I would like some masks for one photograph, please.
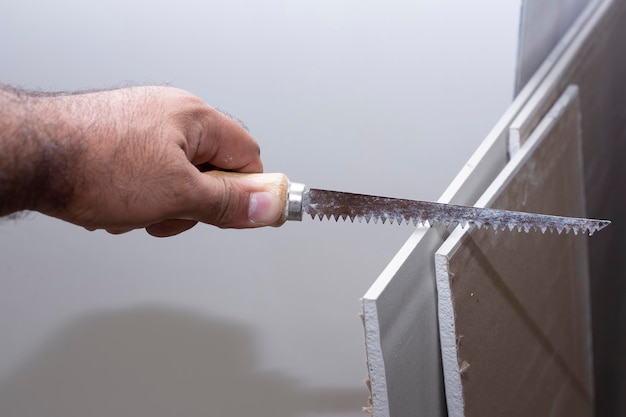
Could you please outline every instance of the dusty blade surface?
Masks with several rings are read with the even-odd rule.
[[[609,225],[611,221],[555,216],[485,208],[481,208],[366,195],[315,189],[310,189],[304,194],[302,210],[313,218],[346,219],[370,222],[411,223],[416,224],[441,225],[452,227],[473,225],[497,230],[540,231],[544,233],[547,231],[561,233],[587,234],[591,235]]]

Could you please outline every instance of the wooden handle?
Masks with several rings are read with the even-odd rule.
[[[279,173],[248,173],[228,172],[216,170],[203,172],[204,174],[222,178],[229,177],[234,179],[250,181],[256,184],[258,188],[254,191],[265,192],[270,192],[277,196],[278,200],[282,205],[281,217],[271,226],[279,226],[286,222],[287,216],[287,207],[289,180],[286,175]]]

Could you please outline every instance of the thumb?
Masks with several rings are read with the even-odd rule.
[[[197,218],[202,222],[215,225],[224,228],[248,228],[264,226],[281,226],[285,221],[285,213],[288,178],[283,174],[248,174],[217,171],[209,171],[201,174],[201,185],[205,191],[202,212]]]

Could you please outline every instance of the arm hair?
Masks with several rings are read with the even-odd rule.
[[[80,153],[80,146],[63,139],[68,135],[64,131],[61,120],[56,117],[46,120],[46,104],[39,98],[62,94],[52,94],[32,92],[0,84],[0,217],[25,210],[64,210],[73,197],[77,173],[72,171]]]

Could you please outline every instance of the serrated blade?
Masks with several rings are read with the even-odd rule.
[[[609,225],[611,221],[538,214],[495,209],[464,206],[431,202],[366,195],[317,189],[310,188],[302,193],[302,212],[309,214],[314,219],[330,218],[356,221],[402,223],[417,225],[443,225],[450,228],[458,225],[491,228],[495,230],[539,231],[543,233],[547,231],[561,233],[587,234],[591,235]]]

